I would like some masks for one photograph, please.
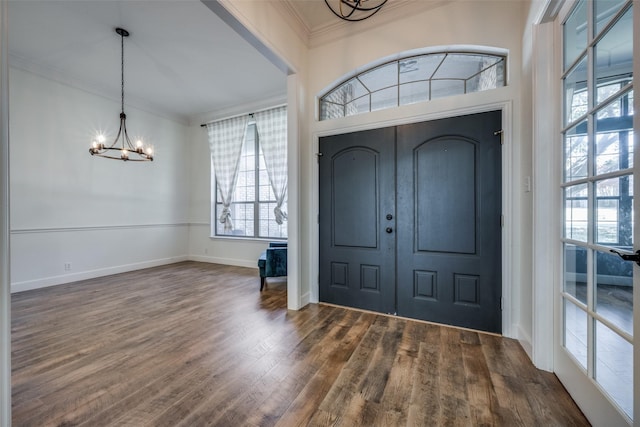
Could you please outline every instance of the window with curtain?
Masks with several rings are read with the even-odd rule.
[[[226,179],[216,172],[215,150],[212,148],[212,231],[212,235],[245,238],[287,239],[287,154],[286,150],[287,142],[286,107],[280,107],[253,114],[243,123],[239,123],[243,131],[236,131],[236,135],[243,134],[239,148],[235,173],[227,173],[231,178]],[[227,156],[227,165],[220,165],[218,169],[234,169],[235,156]],[[212,132],[210,128],[209,133],[210,145],[212,142]],[[232,181],[234,185],[220,185]],[[224,140],[213,143],[224,144]],[[225,193],[230,187],[229,196]]]

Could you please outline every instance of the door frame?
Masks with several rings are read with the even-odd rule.
[[[530,337],[512,323],[515,318],[512,312],[518,305],[515,299],[517,295],[515,285],[516,281],[514,263],[520,264],[511,250],[515,245],[515,223],[514,182],[520,182],[520,177],[513,166],[516,162],[513,140],[513,108],[512,101],[503,101],[477,105],[463,108],[420,114],[388,120],[361,124],[345,124],[351,120],[340,120],[337,127],[331,129],[312,132],[312,152],[315,157],[319,151],[319,139],[323,137],[380,128],[410,124],[499,110],[502,114],[503,145],[502,150],[502,210],[504,217],[504,224],[501,237],[502,247],[501,261],[502,265],[502,335],[520,340],[528,354],[531,354]],[[310,284],[310,302],[319,303],[319,225],[316,220],[316,226],[312,227],[312,232],[309,241],[310,266],[308,279]],[[311,163],[312,168],[310,188],[314,189],[309,196],[310,211],[319,214],[319,163],[314,159]]]

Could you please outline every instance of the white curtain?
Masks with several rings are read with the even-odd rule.
[[[277,203],[274,209],[275,219],[278,224],[282,224],[287,217],[287,213],[282,211],[282,205],[285,199],[287,190],[287,112],[286,107],[279,107],[254,114],[260,145],[264,154],[265,164],[272,189],[273,189]]]
[[[218,221],[224,225],[225,234],[233,229],[230,206],[237,180],[240,157],[248,121],[248,115],[225,120],[208,124],[207,123],[208,137],[216,183],[221,195],[223,205],[223,209]],[[216,199],[214,190],[214,204]]]

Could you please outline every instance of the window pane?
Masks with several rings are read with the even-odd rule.
[[[575,68],[571,70],[564,80],[565,106],[565,125],[573,122],[587,113],[588,107],[587,76],[587,61],[585,57],[577,64]]]
[[[570,244],[565,244],[564,273],[564,292],[568,293],[586,305],[587,303],[587,293],[586,289],[587,281],[587,252],[586,248]]]
[[[320,120],[325,120],[337,118],[344,117],[344,106],[341,104],[335,104],[330,102],[326,100],[320,100]]]
[[[596,31],[596,35],[600,33],[600,32],[612,18],[620,9],[623,4],[626,3],[626,0],[599,0],[594,2],[594,16]]]
[[[564,302],[564,346],[577,360],[585,370],[587,367],[587,313],[571,302],[565,299]]]
[[[413,83],[407,83],[400,86],[400,105],[406,105],[419,102],[426,101],[429,99],[429,82],[415,82]]]
[[[588,188],[586,184],[574,186],[568,187],[565,190],[565,238],[580,241],[587,242],[588,220]]]
[[[564,54],[564,70],[567,70],[571,65],[583,52],[586,48],[587,44],[587,6],[585,1],[580,1],[563,26]]]
[[[448,54],[434,75],[434,79],[461,79],[466,80],[479,73],[484,69],[489,67],[499,61],[499,57],[481,55],[465,54]]]
[[[597,252],[596,271],[597,272],[596,281],[597,290],[596,295],[596,311],[612,323],[629,334],[633,334],[633,263],[622,260],[619,256],[609,253]],[[632,247],[627,249],[632,252]]]
[[[371,111],[379,110],[397,106],[398,104],[398,90],[397,86],[395,86],[390,88],[381,90],[377,92],[371,93]]]
[[[588,148],[587,125],[587,120],[581,122],[566,132],[564,140],[565,148],[565,183],[579,179],[586,178],[588,173]]]
[[[633,74],[633,37],[632,8],[630,8],[595,46],[595,72],[596,86],[599,88],[612,82],[626,79],[628,81]],[[598,95],[598,103],[602,100]]]
[[[629,176],[625,176],[599,181],[596,184],[596,242],[601,244],[622,247],[633,247],[633,191]]]
[[[227,232],[224,228],[224,224],[220,223],[219,218],[223,209],[222,204],[216,204],[216,235],[243,236],[254,236],[253,215],[253,203],[232,203],[230,208],[231,212],[231,219],[233,226],[232,230]]]
[[[467,80],[466,85],[466,93],[476,92],[493,89],[504,85],[504,62],[502,59],[500,62],[483,69],[483,71]]]
[[[367,95],[356,99],[345,106],[345,116],[349,116],[362,113],[369,112],[371,109],[370,100],[372,95]]]
[[[629,99],[633,94],[624,94],[623,96],[613,101],[597,113],[595,122],[596,140],[596,173],[601,174],[612,172],[633,167],[633,136],[632,131],[633,121],[632,116],[628,115],[629,111]]]
[[[320,114],[322,120],[333,118],[348,116],[362,111],[357,110],[353,112],[353,106],[347,109],[346,106],[358,98],[368,94],[368,92],[357,78],[353,78],[337,88],[322,98],[320,105],[321,109]]]
[[[460,80],[433,80],[431,83],[431,99],[433,99],[450,96],[461,94],[464,94],[464,81]]]
[[[444,58],[444,54],[436,54],[432,55],[427,55],[409,58],[399,61],[400,84],[421,80],[427,80],[431,79],[433,74]]]
[[[275,219],[274,208],[278,205],[275,202],[271,203],[260,203],[260,216],[261,220],[259,225],[260,229],[259,234],[261,236],[268,236],[274,238],[287,238],[287,223],[286,219],[282,224],[277,224]],[[287,211],[286,200],[282,207],[283,212]]]
[[[596,367],[595,376],[596,380],[629,417],[633,418],[633,347],[629,342],[600,322],[596,321],[595,339],[596,343],[595,350],[595,361]]]
[[[262,201],[271,201],[275,200],[275,197],[271,185],[262,185],[262,183],[259,187],[259,200]]]
[[[372,92],[391,87],[396,87],[398,84],[398,63],[394,61],[394,62],[380,66],[362,74],[358,78],[368,91]]]
[[[353,78],[333,91],[323,98],[328,101],[338,104],[344,105],[349,102],[356,98],[364,95],[368,92],[358,79]]]

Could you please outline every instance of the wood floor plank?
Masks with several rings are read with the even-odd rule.
[[[286,279],[272,280],[265,291],[259,292],[259,277],[255,269],[191,262],[185,262],[12,295],[12,420],[14,426],[80,426],[91,427],[114,426],[349,426],[544,425],[583,426],[587,421],[554,375],[536,370],[516,341],[489,335],[330,306],[312,304],[299,311],[287,311]]]
[[[496,395],[491,382],[491,376],[485,360],[478,333],[466,331],[461,333],[462,339],[461,349],[462,350],[465,378],[472,425],[496,425],[500,424],[500,413]]]

